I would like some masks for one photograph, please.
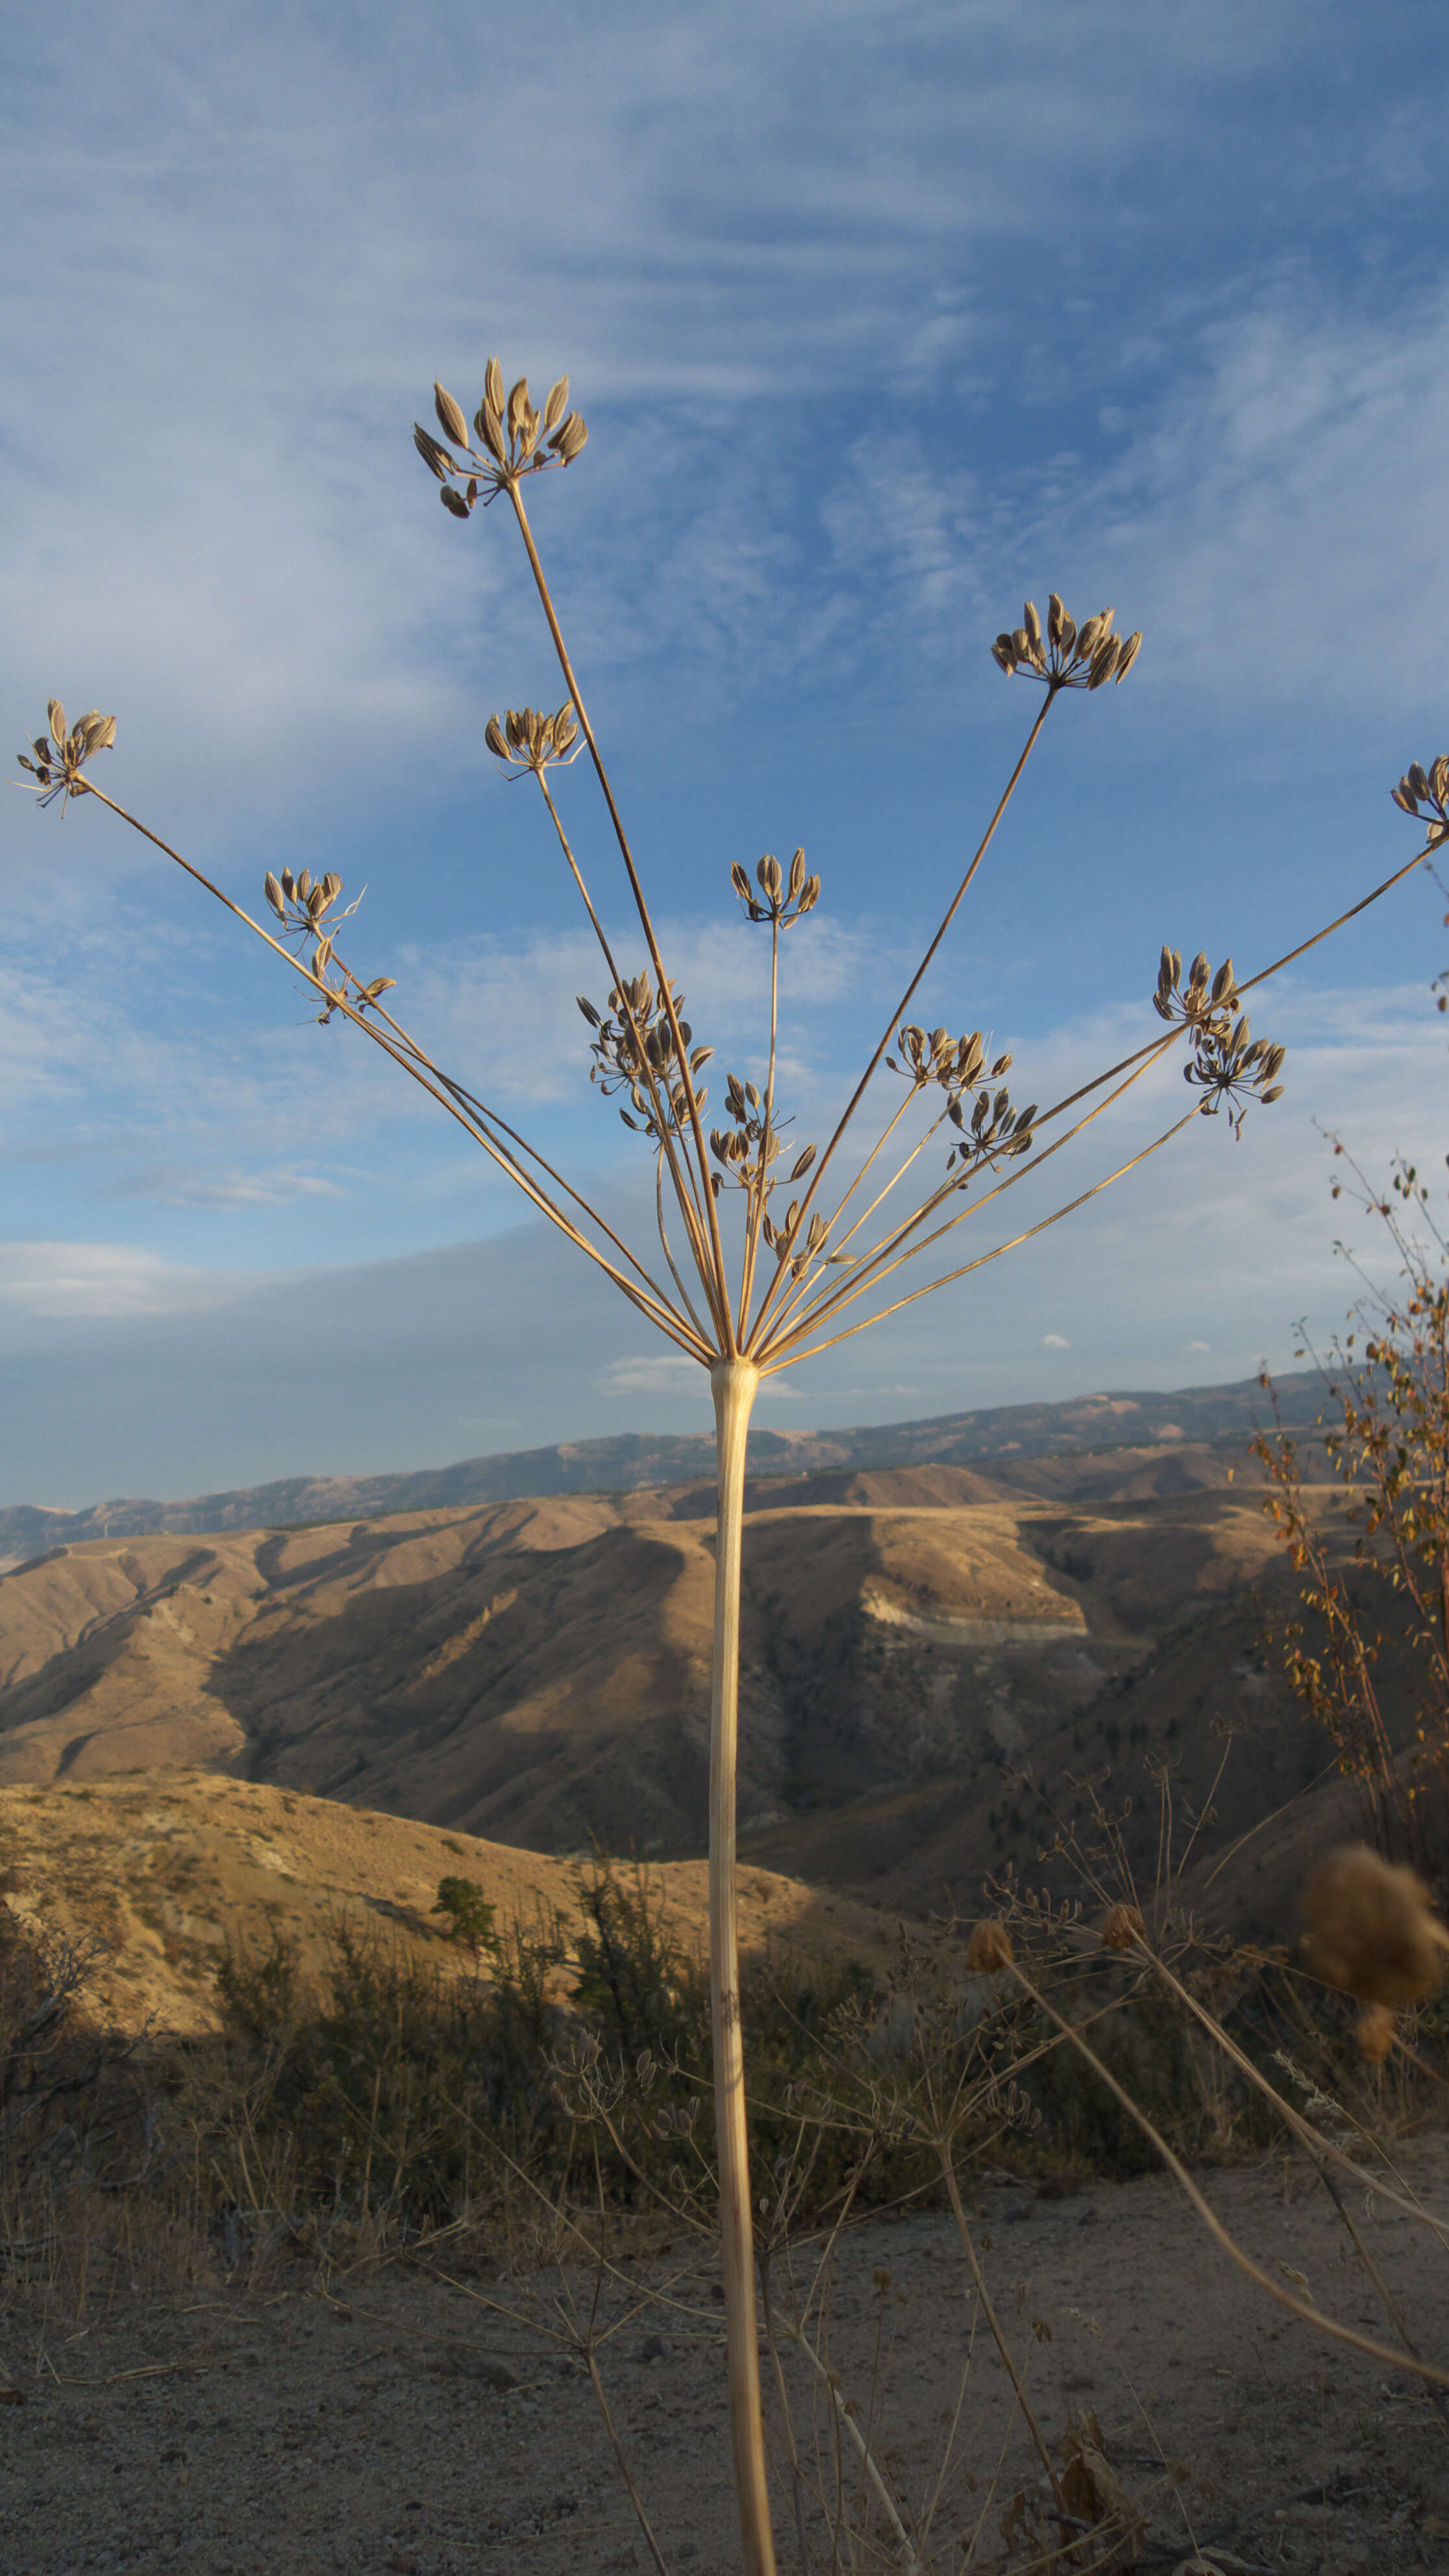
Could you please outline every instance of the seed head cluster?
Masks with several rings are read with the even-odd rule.
[[[501,723],[496,713],[489,717],[484,736],[489,748],[515,775],[541,774],[549,768],[570,765],[582,747],[580,730],[571,704],[567,703],[548,717],[533,709],[509,710]]]
[[[471,437],[465,412],[446,389],[434,383],[435,411],[447,445],[415,422],[414,443],[422,459],[439,482],[441,503],[452,515],[466,520],[480,499],[486,508],[499,491],[515,487],[526,474],[572,463],[584,448],[588,433],[582,416],[568,409],[569,379],[565,375],[552,385],[541,411],[532,403],[526,378],[520,378],[506,395],[499,360],[491,357],[486,368],[484,397],[474,417]],[[462,462],[452,450],[462,450]]]
[[[1200,1113],[1211,1116],[1226,1108],[1229,1126],[1239,1138],[1248,1105],[1255,1100],[1266,1105],[1282,1097],[1283,1086],[1275,1080],[1287,1057],[1283,1045],[1252,1037],[1247,1015],[1233,1016],[1240,999],[1230,958],[1214,974],[1204,953],[1198,952],[1183,986],[1181,952],[1163,946],[1153,1007],[1160,1018],[1187,1031],[1194,1054],[1184,1069],[1184,1080],[1203,1091]]]
[[[1111,606],[1086,620],[1079,629],[1056,593],[1050,595],[1045,637],[1036,606],[1029,600],[1024,604],[1023,625],[1013,632],[1001,632],[989,650],[1007,676],[1022,675],[1039,679],[1053,693],[1067,687],[1095,690],[1110,680],[1121,683],[1141,647],[1141,630],[1124,638],[1114,634]]]
[[[81,772],[95,751],[114,746],[116,719],[93,710],[78,719],[73,727],[67,728],[64,705],[53,697],[48,703],[49,731],[34,738],[28,751],[19,754],[19,764],[34,780],[43,807],[61,796],[66,801],[87,791]]]
[[[821,877],[817,874],[806,874],[804,849],[795,849],[787,880],[776,857],[768,853],[758,861],[755,890],[744,867],[736,861],[730,869],[731,885],[751,922],[771,922],[785,930],[813,909],[821,893]]]
[[[1428,842],[1432,847],[1449,837],[1449,754],[1441,754],[1427,772],[1418,762],[1412,765],[1391,792],[1394,803],[1412,817],[1426,821]]]
[[[578,1009],[595,1033],[591,1046],[590,1080],[608,1097],[626,1088],[637,1116],[622,1108],[619,1114],[626,1127],[660,1141],[664,1133],[679,1134],[687,1112],[685,1092],[679,1077],[680,1056],[663,991],[657,992],[646,971],[610,990],[607,1012],[602,1014],[585,995],[576,996]],[[692,1028],[682,1016],[684,996],[671,980],[669,993],[691,1079],[715,1052],[708,1046],[692,1047]],[[695,1099],[701,1106],[709,1095],[696,1086]]]

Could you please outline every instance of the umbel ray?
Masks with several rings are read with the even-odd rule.
[[[622,1295],[710,1377],[718,1437],[718,1522],[711,1715],[710,1892],[712,2031],[732,2445],[745,2569],[760,2576],[775,2568],[760,2391],[739,1988],[735,1830],[741,1543],[747,1427],[759,1384],[960,1280],[1064,1219],[1178,1135],[1195,1116],[1221,1114],[1238,1134],[1249,1105],[1279,1098],[1283,1049],[1251,1034],[1245,996],[1405,877],[1449,831],[1449,761],[1407,772],[1395,801],[1427,824],[1426,846],[1347,912],[1250,977],[1164,948],[1152,1001],[1161,1032],[1053,1104],[1015,1102],[1009,1055],[993,1055],[981,1030],[926,1029],[909,1016],[1057,702],[1123,681],[1142,639],[1117,633],[1110,608],[1076,624],[1054,594],[1044,624],[1033,605],[989,647],[999,668],[1040,693],[1020,755],[919,963],[881,1022],[881,1034],[825,1142],[787,1148],[778,1085],[782,942],[808,920],[821,891],[802,854],[730,870],[744,921],[768,938],[768,1041],[761,1084],[727,1073],[715,1123],[707,1125],[709,1045],[697,1041],[662,953],[646,891],[555,609],[524,499],[531,478],[576,462],[588,435],[562,378],[538,409],[523,378],[507,392],[495,358],[472,424],[444,388],[434,387],[439,436],[419,426],[413,437],[447,510],[461,522],[503,497],[523,543],[566,692],[556,711],[516,710],[489,718],[485,740],[504,768],[534,781],[601,952],[605,1001],[579,1000],[589,1031],[590,1075],[654,1158],[657,1251],[641,1254],[507,1119],[439,1065],[384,1000],[395,980],[353,967],[340,878],[283,870],[264,879],[269,923],[255,918],[95,782],[89,764],[115,741],[115,719],[91,713],[69,726],[59,701],[21,761],[43,803],[91,795],[146,837],[279,954],[310,987],[321,1021],[347,1020],[415,1080]],[[1173,1050],[1182,1050],[1191,1103],[1148,1145],[1025,1228],[962,1257],[957,1232],[1041,1170]],[[555,796],[554,775],[588,750],[642,942],[642,959],[616,956]]]

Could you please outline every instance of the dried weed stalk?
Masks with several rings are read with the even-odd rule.
[[[768,933],[768,1047],[763,1085],[726,1075],[721,1122],[706,1127],[705,1046],[697,1045],[661,952],[649,902],[556,612],[524,500],[533,477],[577,461],[588,433],[560,378],[541,407],[491,359],[472,424],[449,392],[434,387],[439,435],[417,426],[414,440],[450,514],[461,521],[502,497],[524,546],[567,692],[556,712],[520,709],[489,719],[485,739],[503,766],[535,782],[600,948],[607,1002],[580,1001],[591,1032],[592,1077],[654,1154],[661,1277],[501,1115],[441,1068],[382,1000],[394,979],[360,974],[344,954],[340,879],[286,871],[266,876],[267,929],[96,784],[87,764],[114,742],[114,719],[91,713],[70,727],[58,701],[22,761],[43,803],[92,794],[171,857],[281,955],[309,986],[322,1021],[348,1020],[433,1096],[545,1217],[710,1378],[717,1422],[719,1497],[713,1673],[710,1844],[714,2072],[734,2465],[746,2570],[765,2576],[775,2569],[762,2420],[739,1993],[734,1843],[741,1533],[747,1426],[760,1380],[796,1365],[972,1273],[1057,1224],[1178,1135],[1194,1115],[1222,1113],[1237,1134],[1250,1103],[1278,1098],[1283,1049],[1250,1033],[1245,997],[1289,958],[1240,979],[1233,966],[1164,949],[1152,1001],[1164,1031],[1054,1103],[1018,1105],[983,1029],[924,1029],[909,1011],[975,879],[1048,718],[1061,700],[1121,683],[1139,652],[1140,634],[1118,635],[1110,608],[1075,622],[1054,593],[1044,627],[1034,605],[990,646],[997,665],[1041,692],[1024,744],[985,830],[829,1136],[787,1152],[777,1081],[781,940],[815,909],[821,884],[798,851],[786,870],[772,855],[730,877],[747,923]],[[952,1237],[1078,1137],[1166,1054],[1181,1047],[1194,1100],[1152,1143],[1010,1238],[957,1261]],[[586,748],[602,794],[645,952],[637,969],[615,956],[555,797],[553,779]],[[1411,814],[1430,804],[1427,846],[1339,918],[1345,922],[1409,872],[1445,834],[1443,762],[1410,771],[1395,796]],[[848,1179],[845,1150],[888,1071],[901,1087],[894,1110],[880,1113]],[[1335,921],[1289,952],[1297,958],[1340,925]]]

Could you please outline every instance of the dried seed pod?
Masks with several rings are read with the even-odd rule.
[[[439,494],[440,502],[450,514],[466,520],[470,514],[468,500],[449,485],[444,485]]]
[[[461,407],[440,383],[434,382],[435,410],[446,437],[457,446],[467,449],[469,445],[467,421]]]
[[[425,463],[440,482],[445,481],[453,461],[435,438],[419,424],[415,423],[413,429],[415,447]]]
[[[975,1924],[967,1946],[967,1967],[973,1974],[997,1974],[1011,1965],[1014,1957],[1013,1945],[1006,1925],[996,1919],[985,1919]]]
[[[1023,624],[1030,648],[1034,651],[1040,647],[1042,635],[1041,622],[1034,603],[1028,599],[1024,605]]]
[[[1413,1870],[1388,1864],[1366,1845],[1351,1845],[1331,1853],[1313,1870],[1302,1897],[1302,1953],[1313,1974],[1362,2002],[1395,2008],[1427,1997],[1439,1980],[1449,1936],[1430,1910],[1427,1892]]]
[[[1138,1942],[1145,1942],[1146,1930],[1143,1916],[1137,1907],[1119,1902],[1108,1909],[1100,1927],[1100,1935],[1105,1947],[1114,1952],[1125,1952]]]
[[[543,415],[543,426],[545,433],[551,432],[563,417],[567,407],[569,387],[569,378],[566,373],[552,385],[546,398]]]
[[[790,867],[788,883],[788,892],[791,900],[797,900],[803,889],[806,877],[805,856],[803,848],[797,847],[793,855]]]
[[[1140,649],[1142,638],[1141,630],[1134,630],[1127,638],[1120,649],[1115,674],[1115,681],[1119,684],[1135,659]]]
[[[481,406],[475,418],[475,431],[498,465],[506,462],[507,450],[502,421],[501,408],[489,399]]]

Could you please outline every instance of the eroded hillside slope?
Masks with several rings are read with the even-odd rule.
[[[534,1922],[540,1908],[556,1912],[567,1936],[581,1921],[576,1873],[567,1863],[404,1819],[202,1772],[175,1771],[142,1781],[113,1777],[88,1783],[0,1790],[0,1898],[23,1918],[102,1947],[87,1982],[87,2008],[120,2027],[199,2031],[217,2024],[216,1970],[226,1950],[260,1956],[278,1935],[295,1949],[304,1978],[323,1968],[339,1926],[364,1939],[375,1937],[443,1973],[472,1973],[470,1957],[445,1940],[433,1907],[440,1881],[455,1875],[475,1881],[497,1908],[499,1923]],[[741,1875],[741,1942],[747,1957],[853,1957],[879,1973],[886,1969],[895,1927],[883,1912],[749,1866]],[[701,1958],[707,1946],[707,1869],[701,1860],[652,1867],[647,1884],[681,1947]]]
[[[558,1854],[590,1845],[679,1857],[703,1849],[713,1557],[712,1493],[697,1485],[617,1496],[560,1497],[212,1538],[88,1539],[0,1578],[0,1783],[81,1783],[181,1763]],[[1080,1825],[1091,1810],[1087,1779],[1110,1766],[1144,1837],[1165,1764],[1182,1814],[1214,1802],[1199,1845],[1213,1851],[1301,1791],[1326,1762],[1260,1655],[1263,1595],[1287,1597],[1289,1579],[1253,1490],[1216,1485],[1163,1494],[1164,1458],[1117,1451],[1072,1461],[1076,1498],[1018,1493],[963,1466],[828,1471],[751,1480],[745,1551],[740,1822],[752,1849],[788,1873],[862,1889],[897,1907],[972,1901],[984,1873],[1008,1860],[1026,1870],[1059,1820]]]

